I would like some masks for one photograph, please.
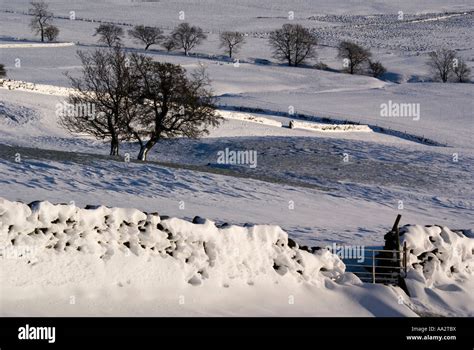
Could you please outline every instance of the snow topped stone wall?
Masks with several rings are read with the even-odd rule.
[[[446,227],[432,226],[409,225],[401,228],[401,242],[406,242],[407,248],[408,274],[405,280],[414,307],[419,314],[430,316],[473,316],[474,294],[474,239],[466,236],[461,231],[453,231]]]
[[[34,202],[28,205],[21,203],[8,201],[0,198],[0,256],[4,258],[8,255],[19,258],[20,263],[37,264],[54,256],[59,258],[66,255],[70,257],[87,256],[88,261],[93,257],[101,267],[106,267],[109,260],[119,257],[126,257],[127,264],[135,257],[146,260],[149,265],[155,266],[172,264],[176,270],[182,271],[187,282],[193,285],[200,285],[203,280],[216,278],[220,280],[243,280],[251,284],[256,276],[270,277],[276,281],[280,278],[290,278],[311,283],[321,283],[327,278],[335,279],[344,274],[345,266],[337,256],[326,250],[318,250],[313,254],[299,249],[298,245],[288,244],[288,236],[280,227],[265,225],[246,227],[231,226],[217,227],[214,222],[196,217],[193,223],[175,218],[162,218],[156,213],[145,213],[135,209],[109,208],[102,206],[81,209],[74,205],[54,204],[47,202]]]
[[[16,90],[33,92],[43,94],[59,96],[66,96],[75,91],[75,90],[71,88],[49,85],[42,84],[38,84],[30,82],[8,79],[0,79],[0,88],[11,90]]]
[[[83,209],[71,204],[52,204],[48,202],[19,203],[0,198],[0,271],[1,285],[7,299],[8,315],[16,313],[19,306],[27,314],[45,314],[45,310],[36,300],[55,300],[54,314],[95,314],[103,312],[128,315],[137,313],[176,315],[191,312],[218,314],[224,310],[235,312],[243,305],[250,314],[290,312],[295,315],[308,314],[320,315],[359,314],[391,315],[390,310],[396,315],[414,315],[412,309],[421,315],[472,316],[474,303],[473,256],[473,240],[459,233],[440,227],[405,226],[401,231],[403,240],[407,242],[409,266],[406,282],[411,296],[406,300],[401,289],[378,285],[363,284],[355,275],[345,272],[345,266],[338,256],[325,249],[299,247],[280,227],[268,225],[245,226],[217,225],[212,221],[196,217],[192,222],[131,209],[90,206]],[[65,307],[71,297],[79,297],[83,304],[76,308]],[[190,309],[180,309],[178,302],[186,293]],[[366,298],[377,300],[374,305],[358,304],[353,301]],[[266,312],[259,309],[258,297],[268,301]],[[287,304],[296,294],[300,304]],[[233,295],[231,304],[223,295]],[[400,297],[407,303],[399,304]],[[241,293],[248,293],[240,300]]]
[[[301,129],[313,131],[324,132],[370,132],[374,131],[367,125],[351,124],[332,124],[309,122],[290,120],[290,128],[295,129]]]
[[[240,112],[221,110],[219,110],[219,113],[223,118],[228,119],[240,120],[241,121],[250,122],[267,125],[269,126],[282,127],[282,123],[276,120],[274,120],[270,118],[266,118],[261,116],[257,116],[252,114]]]
[[[424,280],[427,287],[454,280],[462,280],[467,278],[474,273],[474,239],[467,237],[462,232],[452,231],[448,227],[434,226],[425,227],[418,225],[410,225],[402,228],[401,233],[402,242],[406,242],[407,246],[408,254],[407,258],[409,266],[415,270],[419,278]]]

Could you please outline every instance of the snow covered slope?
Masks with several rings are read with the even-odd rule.
[[[474,159],[473,134],[474,84],[433,83],[426,63],[428,51],[442,47],[453,49],[472,67],[474,6],[466,0],[343,1],[225,0],[130,1],[126,0],[48,0],[60,30],[59,43],[41,44],[29,28],[28,0],[0,1],[0,63],[5,64],[8,78],[31,83],[6,82],[0,90],[0,198],[0,245],[1,315],[209,315],[384,316],[421,315],[473,316],[472,281],[472,240],[446,228],[474,229]],[[71,135],[58,126],[57,104],[63,102],[69,84],[63,73],[79,74],[81,64],[75,51],[97,49],[96,27],[107,20],[122,26],[125,32],[136,24],[159,26],[167,36],[180,21],[180,14],[187,22],[201,26],[209,38],[186,57],[179,51],[168,53],[157,45],[147,51],[127,36],[123,41],[127,51],[145,53],[157,61],[178,64],[189,70],[205,64],[225,122],[204,138],[161,140],[150,153],[149,162],[134,162],[137,144],[123,142],[120,157],[107,157],[107,144],[88,137]],[[404,237],[411,250],[408,286],[413,296],[409,300],[399,288],[363,284],[345,271],[342,262],[324,250],[316,251],[314,255],[298,249],[287,238],[312,247],[336,244],[373,246],[383,244],[383,236],[399,212],[405,222],[443,225],[438,227],[409,226]],[[301,67],[287,67],[274,59],[268,41],[269,32],[288,22],[288,15],[294,12],[294,22],[310,27],[318,36],[317,57]],[[389,69],[383,79],[339,73],[343,63],[336,53],[340,40],[352,40],[366,47]],[[230,61],[218,45],[221,30],[239,30],[246,34],[246,43],[236,55],[239,64]],[[255,167],[219,161],[217,155],[225,150],[256,152]],[[387,103],[418,105],[420,113],[416,116],[387,117],[380,110]],[[342,124],[362,124],[368,132],[339,132],[313,131],[315,125],[332,120]],[[13,201],[31,202],[36,199],[55,203],[75,201],[63,206],[40,201],[30,206]],[[309,130],[288,127],[291,120]],[[316,69],[315,63],[326,63],[328,70]],[[211,219],[190,223],[196,215]],[[79,207],[92,203],[104,206],[85,209]],[[433,140],[430,147],[419,138]]]
[[[61,97],[23,91],[0,89],[0,132],[0,143],[39,149],[0,148],[0,191],[6,199],[28,201],[38,198],[58,202],[65,196],[82,205],[93,203],[116,206],[131,206],[147,211],[157,207],[167,208],[167,214],[185,218],[203,215],[214,220],[243,224],[247,222],[276,224],[281,226],[293,237],[297,237],[303,242],[327,242],[334,238],[346,243],[378,244],[398,211],[399,201],[403,201],[404,222],[431,223],[467,229],[474,225],[472,185],[473,156],[464,150],[419,145],[402,139],[377,133],[327,133],[285,128],[240,120],[227,119],[222,126],[212,130],[208,138],[197,140],[162,140],[150,154],[150,159],[165,162],[161,164],[141,164],[107,160],[99,155],[107,155],[107,145],[92,139],[70,135],[57,124],[56,105],[61,102]],[[217,153],[227,148],[234,150],[256,150],[258,157],[257,169],[217,164]],[[287,125],[291,118],[249,113],[243,115],[271,118]],[[136,145],[123,144],[122,156],[129,153],[133,160],[137,151]],[[208,172],[230,170],[237,178]],[[453,152],[459,152],[459,162],[453,162]],[[177,206],[180,201],[187,203],[183,210]],[[69,151],[57,155],[49,150]],[[168,163],[174,164],[178,169],[165,167]],[[332,188],[330,192],[317,190],[321,188]],[[186,166],[200,167],[194,172]],[[290,200],[296,210],[289,210]],[[22,160],[15,162],[17,152]],[[348,155],[348,162],[344,162],[344,154]],[[297,187],[302,185],[316,188]]]

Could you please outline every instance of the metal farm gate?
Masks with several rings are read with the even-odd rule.
[[[405,278],[407,269],[406,262],[406,246],[405,244],[402,250],[396,250],[374,249],[369,248],[364,250],[364,256],[359,260],[363,260],[359,263],[353,259],[342,259],[347,267],[346,271],[351,272],[358,276],[363,282],[399,285],[401,279]]]
[[[385,236],[385,245],[382,249],[370,248],[364,249],[364,256],[357,259],[343,259],[346,266],[346,271],[351,272],[358,276],[363,282],[388,284],[397,285],[406,290],[404,281],[407,271],[407,252],[406,241],[403,246],[400,245],[399,230],[398,225],[402,215],[398,215],[392,229]]]

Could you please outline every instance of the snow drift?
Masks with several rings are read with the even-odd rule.
[[[425,313],[429,315],[463,316],[474,316],[474,239],[467,237],[461,232],[453,231],[446,227],[432,226],[409,225],[402,228],[400,233],[402,241],[407,243],[407,262],[409,267],[406,282],[412,300],[421,314]]]
[[[261,226],[241,227],[224,225],[219,228],[211,221],[196,217],[193,223],[133,209],[109,208],[103,206],[79,208],[72,204],[54,205],[48,202],[34,202],[29,205],[0,199],[0,248],[1,315],[86,316],[151,316],[258,316],[262,315],[285,316],[356,316],[411,316],[415,315],[408,307],[397,303],[397,291],[382,285],[363,285],[354,275],[344,272],[344,265],[338,257],[323,248],[312,253],[300,249],[278,226]]]
[[[52,204],[46,201],[27,204],[0,199],[0,276],[2,291],[2,315],[231,315],[356,316],[415,316],[412,307],[419,312],[462,315],[471,314],[472,304],[452,309],[435,305],[428,289],[436,288],[450,295],[441,298],[466,298],[460,293],[453,293],[465,287],[457,282],[472,276],[472,242],[447,229],[409,227],[403,236],[410,250],[409,286],[415,301],[399,302],[407,297],[399,287],[364,284],[355,275],[345,272],[345,266],[338,256],[325,249],[302,250],[279,226],[261,225],[240,227],[225,224],[220,226],[209,220],[197,217],[191,222],[132,209],[89,206],[83,209],[71,204]],[[441,253],[450,258],[436,264],[428,255]],[[455,279],[447,290],[444,278]],[[423,238],[426,232],[430,233],[427,239]]]
[[[344,265],[337,256],[326,250],[320,250],[313,254],[300,250],[297,245],[288,246],[288,235],[277,226],[260,226],[244,227],[232,226],[219,228],[210,220],[196,218],[194,223],[174,218],[163,219],[156,213],[149,214],[133,209],[109,208],[102,206],[81,209],[72,204],[68,205],[54,205],[48,202],[34,202],[29,205],[0,199],[0,244],[3,248],[3,255],[26,251],[31,254],[24,254],[27,265],[38,263],[47,255],[86,254],[105,263],[115,255],[128,256],[146,256],[151,264],[159,264],[168,259],[182,269],[186,281],[193,285],[201,284],[204,279],[210,278],[219,279],[223,284],[233,279],[240,279],[252,283],[257,276],[262,275],[270,276],[274,279],[287,275],[296,280],[312,283],[321,283],[327,278],[336,278],[344,273]]]

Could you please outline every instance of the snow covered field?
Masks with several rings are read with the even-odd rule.
[[[0,63],[5,64],[8,80],[0,88],[0,246],[35,245],[36,259],[1,259],[1,315],[176,315],[404,316],[423,315],[474,316],[472,237],[457,238],[456,230],[474,230],[474,84],[433,83],[425,64],[429,51],[443,46],[455,50],[474,68],[474,7],[468,1],[359,1],[347,6],[345,1],[234,1],[190,0],[150,2],[111,1],[48,1],[61,30],[60,43],[40,44],[29,30],[28,0],[12,2],[0,1]],[[201,25],[209,37],[189,58],[178,52],[167,53],[157,46],[146,53],[155,60],[177,64],[191,70],[204,63],[210,76],[224,123],[199,140],[180,138],[160,141],[151,152],[147,163],[136,162],[137,144],[123,143],[120,158],[107,158],[108,144],[83,136],[73,136],[59,126],[56,110],[70,87],[64,73],[78,74],[81,65],[75,51],[97,49],[97,38],[92,35],[100,20],[122,24],[126,30],[136,24],[159,25],[167,33],[178,23],[180,10],[192,24]],[[398,287],[362,284],[333,254],[310,254],[288,247],[288,236],[301,245],[325,246],[330,244],[380,246],[397,213],[403,214],[402,225],[413,224],[405,238],[414,248],[410,277],[411,299]],[[282,66],[273,59],[267,43],[268,32],[287,22],[288,11],[295,11],[295,21],[312,28],[319,36],[318,57],[302,68]],[[320,60],[336,71],[342,67],[335,48],[339,40],[352,39],[370,48],[389,70],[385,79],[313,69],[312,65]],[[228,61],[218,47],[218,32],[230,29],[248,33],[247,42],[238,54],[239,66]],[[159,230],[141,232],[142,220],[158,225],[160,217],[165,227],[177,236],[176,255],[149,250],[166,243]],[[219,152],[256,151],[256,166],[219,163]],[[420,114],[409,117],[386,117],[380,112],[384,105],[404,103],[418,105]],[[71,237],[52,237],[72,217],[84,227],[70,231]],[[284,276],[273,268],[273,258],[292,262]],[[31,208],[17,202],[30,203],[37,200],[73,204],[56,208],[45,202]],[[117,224],[131,221],[134,232],[123,233]],[[122,245],[132,238],[146,241],[145,247]],[[127,50],[144,53],[140,46],[126,38]],[[445,262],[436,255],[441,246],[451,258]],[[202,224],[190,224],[195,215],[212,220]],[[100,205],[115,209],[80,210],[87,205]],[[233,260],[230,252],[237,246],[244,254]],[[219,257],[215,265],[203,268],[213,254]],[[441,261],[425,263],[423,252]],[[110,235],[107,242],[98,242],[104,229]],[[209,242],[215,253],[195,245]],[[37,229],[49,230],[29,237],[28,232]],[[301,256],[303,271],[292,261]],[[49,239],[60,246],[47,249]],[[76,20],[68,20],[70,12],[75,10]],[[428,228],[423,225],[441,225],[444,229]],[[107,261],[99,257],[110,251]],[[396,19],[403,10],[404,21]],[[219,227],[223,223],[240,226]],[[105,214],[115,218],[108,223]],[[82,229],[88,237],[79,237]]]

